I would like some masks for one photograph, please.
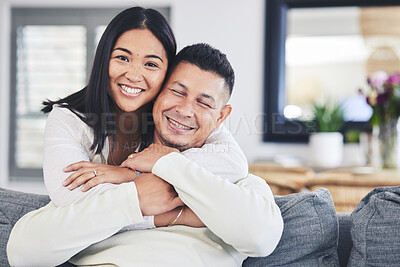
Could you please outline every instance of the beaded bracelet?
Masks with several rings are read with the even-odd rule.
[[[174,225],[177,221],[183,212],[183,211],[185,208],[185,206],[183,206],[177,216],[168,226],[169,227]]]

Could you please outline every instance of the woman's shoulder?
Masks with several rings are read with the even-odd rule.
[[[67,108],[54,105],[52,111],[50,112],[46,122],[45,133],[46,131],[46,137],[53,136],[63,136],[66,138],[68,136],[76,140],[85,146],[89,147],[93,140],[93,130],[81,119],[73,112]]]
[[[68,108],[59,106],[60,105],[54,105],[52,110],[49,114],[46,123],[47,127],[54,125],[54,126],[65,128],[70,128],[74,131],[80,131],[82,130],[86,132],[90,127],[81,119],[73,112]]]
[[[77,115],[68,108],[59,106],[60,105],[54,105],[52,110],[49,114],[48,118],[51,119],[61,120],[63,122],[75,121],[79,121],[83,122]]]

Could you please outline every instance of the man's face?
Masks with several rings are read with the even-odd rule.
[[[214,129],[218,128],[221,124],[231,112],[231,106],[226,104],[228,97],[228,91],[225,87],[225,82],[223,78],[214,73],[202,70],[193,64],[182,62],[176,68],[172,74],[156,100],[153,109],[153,114],[155,126],[154,142],[177,148],[182,151],[194,147],[201,147],[204,143],[206,139]]]

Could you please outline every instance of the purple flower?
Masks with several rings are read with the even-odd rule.
[[[395,85],[399,84],[400,80],[400,74],[398,73],[394,73],[396,74],[392,74],[388,77],[387,82],[391,85]]]
[[[389,93],[385,92],[385,93],[378,94],[378,95],[376,99],[376,100],[378,104],[382,104],[388,102],[389,98]]]
[[[371,118],[371,122],[374,124],[378,124],[387,119],[388,118],[398,118],[400,115],[400,73],[391,73],[389,74],[383,71],[378,72],[374,73],[368,77],[367,81],[370,87],[369,93],[366,96],[366,100],[369,105],[373,108],[373,115]],[[359,89],[359,94],[361,91]]]
[[[372,87],[376,89],[378,89],[382,87],[387,80],[388,78],[388,74],[384,71],[379,71],[370,75],[367,80],[368,84]]]

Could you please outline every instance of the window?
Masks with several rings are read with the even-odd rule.
[[[47,116],[41,113],[42,101],[48,98],[54,100],[68,95],[81,89],[86,85],[93,60],[96,46],[107,24],[122,9],[113,9],[93,8],[87,9],[61,8],[13,8],[12,13],[12,42],[11,65],[10,144],[9,167],[11,180],[17,180],[38,179],[42,177],[42,167],[44,136],[44,129]],[[159,10],[168,18],[169,8]]]

